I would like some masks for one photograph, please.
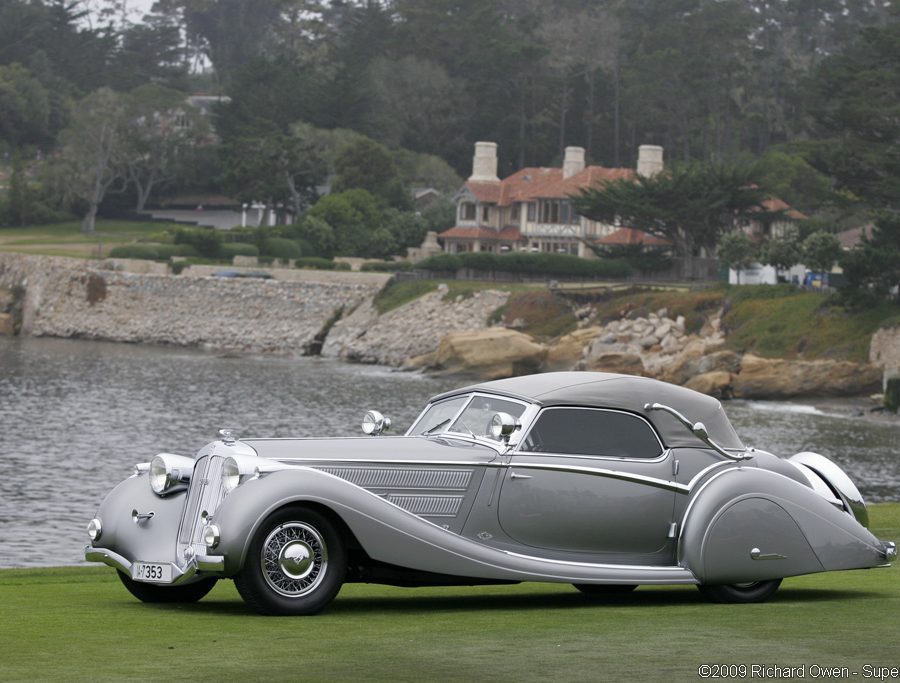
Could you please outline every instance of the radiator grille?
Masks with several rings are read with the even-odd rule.
[[[201,516],[204,511],[212,517],[224,497],[224,491],[221,479],[222,468],[224,459],[218,456],[201,457],[196,463],[192,474],[178,540],[180,546],[193,545],[200,545],[205,548],[202,539],[204,521]]]

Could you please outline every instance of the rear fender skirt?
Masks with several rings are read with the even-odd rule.
[[[691,570],[701,581],[709,583],[732,583],[790,576],[814,572],[879,566],[885,562],[883,544],[851,516],[837,508],[809,487],[783,475],[760,468],[738,467],[724,470],[712,477],[692,495],[683,523],[678,548],[679,564]]]
[[[309,468],[298,468],[273,473],[263,478],[245,483],[228,494],[216,513],[216,523],[222,534],[217,552],[226,556],[225,575],[234,575],[243,565],[251,539],[265,518],[284,505],[310,503],[325,506],[340,517],[372,560],[410,569],[453,576],[510,581],[542,581],[584,583],[695,584],[698,580],[688,571],[679,567],[625,566],[551,560],[503,551],[459,536],[413,514],[356,485],[324,472]]]

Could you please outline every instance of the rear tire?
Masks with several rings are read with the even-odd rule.
[[[243,568],[233,577],[236,587],[243,599],[260,613],[272,615],[311,615],[323,609],[338,593],[346,576],[347,558],[345,543],[333,523],[319,512],[302,506],[291,506],[275,512],[262,524],[251,542]]]
[[[572,584],[575,588],[584,594],[596,597],[625,595],[633,591],[637,588],[637,584]]]
[[[217,577],[205,578],[192,583],[177,585],[161,585],[135,581],[122,572],[117,571],[119,578],[127,590],[135,597],[145,603],[192,603],[198,601],[210,592],[217,582]]]
[[[763,602],[772,596],[780,586],[782,579],[752,582],[744,584],[697,585],[701,593],[708,601],[724,604],[742,604]]]

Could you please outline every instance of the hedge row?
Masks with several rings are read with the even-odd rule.
[[[336,270],[351,270],[350,264],[345,262],[336,262],[329,259],[318,257],[303,257],[295,260],[295,267],[303,269]]]
[[[382,272],[405,272],[411,270],[412,264],[408,261],[370,261],[362,264],[361,271]]]
[[[459,254],[442,254],[431,257],[417,264],[415,268],[434,271],[456,271],[462,269],[488,272],[495,271],[535,275],[544,275],[562,277],[608,277],[615,278],[626,277],[631,271],[630,266],[622,260],[596,259],[589,260],[565,254],[517,252],[502,254],[495,254],[487,252],[468,252]]]
[[[218,253],[220,257],[230,259],[236,256],[259,256],[259,248],[253,244],[236,242],[232,243],[223,243],[220,247]]]

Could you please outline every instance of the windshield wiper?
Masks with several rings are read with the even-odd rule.
[[[434,432],[446,426],[450,422],[450,418],[448,418],[426,430],[421,435],[430,435]]]

